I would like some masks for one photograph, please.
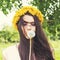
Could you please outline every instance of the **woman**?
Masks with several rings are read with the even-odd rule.
[[[13,20],[13,24],[17,29],[19,33],[20,37],[20,43],[14,46],[12,46],[8,48],[3,51],[4,59],[9,60],[29,60],[30,48],[30,37],[28,36],[28,32],[31,31],[32,31],[36,34],[31,38],[31,43],[32,41],[31,46],[31,53],[30,60],[54,60],[51,48],[46,37],[44,33],[41,25],[43,21],[43,16],[41,12],[37,9],[35,7],[29,6],[25,6],[27,7],[22,7],[21,9],[17,11],[15,15]],[[7,55],[9,56],[6,56]]]

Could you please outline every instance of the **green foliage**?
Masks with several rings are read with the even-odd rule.
[[[47,37],[48,35],[50,39],[55,40],[60,40],[59,36],[60,38],[60,27],[59,29],[60,25],[60,1],[58,0],[53,0],[55,1],[51,0],[35,0],[31,1],[30,5],[31,3],[34,7],[35,6],[43,13],[45,20],[43,24],[43,27],[47,35]],[[1,0],[0,3],[0,9],[5,13],[3,14],[7,14],[10,10],[11,12],[12,7],[18,9],[22,6],[22,0]],[[16,36],[17,33],[15,31],[12,33],[15,33],[15,35],[8,31],[7,32],[8,33],[5,33],[4,29],[3,31],[5,36],[4,38],[2,37],[0,38],[0,42],[2,40],[3,42],[6,38],[6,41],[8,39],[8,41],[13,40],[14,40],[14,37],[12,35]],[[12,38],[8,38],[6,35],[5,35],[6,34],[9,36],[10,37]],[[11,34],[11,36],[9,35],[8,34]],[[1,33],[1,32],[0,31],[0,33]],[[3,34],[2,33],[2,35],[3,35]]]
[[[60,1],[58,0],[53,0],[55,1],[51,0],[34,0],[30,3],[35,6],[40,10],[41,10],[41,11],[44,15],[45,18],[48,17],[50,21],[52,19],[56,20],[56,18],[60,18],[59,15],[60,17],[60,12],[59,14],[60,10]]]
[[[0,9],[4,12],[2,13],[7,14],[11,11],[12,7],[17,8],[17,9],[21,7],[22,3],[21,0],[0,0]]]
[[[59,37],[60,37],[60,35],[58,33],[60,33],[60,30],[58,26],[58,24],[60,26],[60,1],[59,0],[55,0],[53,1],[53,0],[33,0],[33,1],[31,1],[31,3],[33,6],[36,6],[43,13],[45,20],[43,24],[43,27],[48,37],[49,35],[51,36],[50,39],[53,39],[53,40],[60,40],[60,38],[59,39],[57,39],[58,35],[59,35]],[[58,31],[59,30],[59,31]]]
[[[60,51],[59,53],[60,49],[60,40],[55,41],[51,41],[50,39],[50,42],[54,50],[54,54],[55,60],[60,60]]]
[[[18,32],[11,27],[7,26],[5,26],[0,32],[0,42],[18,42],[19,40],[19,36]]]

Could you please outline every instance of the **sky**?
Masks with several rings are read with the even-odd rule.
[[[13,11],[6,16],[6,14],[5,16],[1,10],[0,13],[0,31],[4,26],[9,25],[7,26],[12,26],[12,23],[13,17],[15,13],[15,11]],[[29,5],[28,2],[28,1],[32,1],[30,0],[22,0],[23,4],[23,6]]]

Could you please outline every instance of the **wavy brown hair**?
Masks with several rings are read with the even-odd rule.
[[[25,13],[25,16],[27,14],[31,16],[33,16],[36,26],[36,34],[34,38],[31,40],[33,40],[32,43],[32,51],[31,60],[54,60],[50,46],[48,42],[48,40],[46,36],[43,31],[42,27],[39,20],[36,16],[34,16],[29,13]],[[22,60],[29,60],[29,46],[30,44],[28,38],[27,40],[23,33],[21,28],[23,17],[22,15],[18,23],[17,24],[20,37],[20,43],[18,48],[21,59]]]

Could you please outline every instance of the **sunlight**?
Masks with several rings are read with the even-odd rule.
[[[14,8],[13,8],[12,12],[10,12],[7,16],[2,13],[4,12],[0,11],[0,31],[5,25],[12,26],[12,20],[15,13]],[[22,0],[22,5],[25,6],[29,5],[28,2],[33,0]]]

